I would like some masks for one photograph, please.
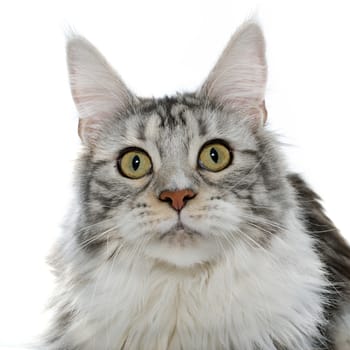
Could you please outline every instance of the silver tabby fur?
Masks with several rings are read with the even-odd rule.
[[[72,35],[67,44],[68,63],[72,92],[80,117],[79,131],[84,146],[76,167],[75,199],[64,230],[51,256],[51,264],[55,270],[57,287],[52,302],[53,320],[44,338],[43,349],[54,350],[151,350],[314,350],[319,349],[350,350],[350,250],[320,206],[317,195],[296,175],[289,174],[275,137],[265,126],[264,93],[267,73],[264,40],[260,27],[256,23],[246,22],[235,34],[204,84],[197,92],[158,99],[143,99],[132,94],[119,77],[92,45],[80,36]],[[140,179],[132,180],[121,175],[115,164],[121,151],[129,147],[144,149],[152,159],[153,172]],[[233,149],[233,163],[217,174],[198,167],[198,154],[202,145],[211,140],[223,140]],[[160,192],[190,189],[196,194],[179,213],[159,198]]]

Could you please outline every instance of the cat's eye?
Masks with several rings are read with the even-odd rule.
[[[138,179],[148,174],[152,171],[152,163],[150,158],[147,153],[140,149],[134,149],[136,148],[124,151],[117,161],[118,170],[122,175],[131,179]]]
[[[224,169],[231,164],[232,160],[232,151],[225,143],[218,141],[212,141],[212,142],[205,144],[202,148],[199,154],[198,164],[202,168],[209,171],[216,172],[220,171]]]

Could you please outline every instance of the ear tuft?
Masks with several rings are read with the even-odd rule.
[[[255,117],[259,116],[258,119],[266,118],[266,110],[260,106],[264,106],[264,99],[267,76],[267,67],[265,55],[265,40],[260,26],[255,21],[247,21],[236,32],[230,40],[227,46],[198,93],[206,98],[214,100],[228,110],[241,107],[252,110]]]
[[[72,95],[78,111],[80,120],[79,127],[79,134],[84,142],[95,143],[99,135],[101,128],[105,121],[123,112],[128,106],[132,102],[133,96],[129,91],[118,75],[111,67],[105,59],[90,42],[83,37],[70,32],[68,38],[66,49],[69,74]]]

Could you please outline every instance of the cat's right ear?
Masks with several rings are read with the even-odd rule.
[[[79,134],[84,144],[95,145],[101,133],[102,127],[108,120],[123,112],[131,104],[134,97],[118,75],[111,67],[105,59],[91,43],[84,38],[78,35],[73,34],[68,37],[66,49],[67,53],[67,59],[71,89],[73,98],[79,114]]]

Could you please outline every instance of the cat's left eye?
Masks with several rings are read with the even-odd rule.
[[[138,179],[150,173],[152,169],[152,163],[150,158],[147,153],[140,149],[130,149],[125,151],[124,151],[117,161],[118,170],[122,175],[131,179]]]
[[[218,141],[212,141],[212,142],[205,144],[202,148],[199,154],[198,163],[201,168],[214,172],[218,172],[224,169],[231,164],[232,160],[232,151],[225,143]]]

